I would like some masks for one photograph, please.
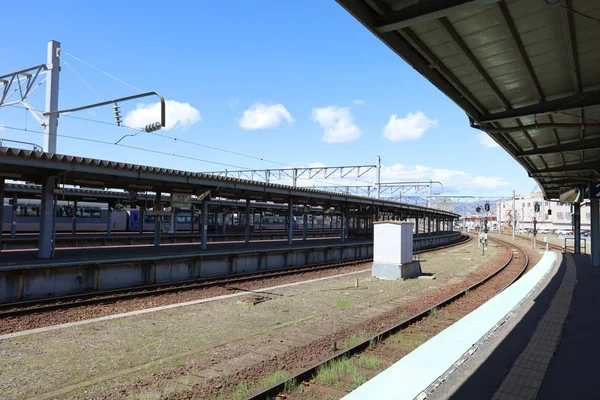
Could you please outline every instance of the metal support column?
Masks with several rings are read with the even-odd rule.
[[[161,230],[162,206],[161,199],[161,192],[157,191],[155,195],[154,208],[155,215],[154,230],[154,246],[160,246]]]
[[[306,241],[307,237],[308,218],[308,216],[305,208],[303,215],[303,240]]]
[[[249,243],[250,239],[250,200],[246,198],[245,207],[245,216],[244,237],[245,243]]]
[[[314,211],[311,215],[312,219],[311,217],[311,231],[314,235],[314,226],[315,216]]]
[[[600,199],[596,198],[590,198],[591,206],[591,266],[596,267],[600,267]],[[590,188],[590,192],[592,192],[591,187]]]
[[[581,207],[580,203],[573,203],[573,218],[574,240],[574,254],[581,254],[581,218],[580,220],[581,212]]]
[[[42,184],[41,206],[40,213],[40,229],[39,234],[38,257],[44,259],[51,258],[53,243],[53,228],[54,220],[53,216],[54,210],[54,176],[50,176],[45,178]]]
[[[3,211],[4,207],[4,192],[5,178],[1,177],[0,178],[0,206],[1,204],[0,211],[0,253],[2,250],[2,235],[3,229],[4,215]]]
[[[14,194],[13,197],[12,213],[11,218],[11,236],[12,238],[16,237],[17,218],[17,214],[18,198],[17,194]]]
[[[208,218],[208,203],[206,200],[202,202],[202,217],[200,222],[201,244],[201,249],[206,250],[207,246],[207,240]]]
[[[111,234],[112,216],[112,208],[110,204],[108,205],[107,214],[107,236],[110,236]]]
[[[435,221],[435,225],[436,225],[435,231],[438,232],[440,231],[440,217],[436,217]]]
[[[259,220],[259,233],[262,233],[263,223],[263,216],[264,212],[262,211],[260,211]]]
[[[342,205],[341,208],[341,241],[344,242],[345,240],[346,228],[347,218],[346,213],[346,209],[345,205]]]
[[[415,216],[415,235],[419,233],[419,217],[418,212]]]
[[[72,234],[75,235],[76,235],[77,227],[77,200],[74,200],[73,204],[72,217]]]
[[[190,209],[191,213],[190,230],[190,234],[193,234],[194,232],[194,228],[195,210],[195,206],[192,204]]]
[[[222,233],[225,234],[226,234],[227,229],[227,225],[229,216],[229,214],[225,213],[223,215],[223,226]]]
[[[287,241],[288,245],[292,245],[293,233],[293,201],[291,197],[288,202],[288,214],[287,237]]]
[[[47,68],[46,97],[46,112],[53,112],[58,111],[59,77],[60,65],[59,58],[60,46],[59,42],[52,40],[48,42]],[[56,153],[58,114],[54,113],[46,116],[44,128],[44,152]]]
[[[141,207],[140,205],[139,222],[139,233],[140,235],[143,234],[144,230],[144,220],[146,209],[146,208],[143,204]]]

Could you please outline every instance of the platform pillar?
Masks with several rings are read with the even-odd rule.
[[[112,208],[109,203],[107,211],[107,236],[110,236],[111,234],[111,227],[112,223],[111,219],[112,215]]]
[[[162,196],[161,192],[157,191],[155,195],[154,208],[155,213],[154,234],[154,246],[160,246],[161,230],[162,208],[161,196]]]
[[[201,243],[201,249],[206,250],[207,246],[207,242],[208,214],[208,204],[206,200],[202,202],[202,218],[200,223]]]
[[[580,203],[573,203],[573,213],[572,217],[573,219],[574,241],[574,254],[581,254],[581,232],[580,213],[581,215],[580,208]]]
[[[44,259],[51,258],[52,254],[53,240],[53,230],[54,220],[53,216],[54,210],[54,176],[44,178],[42,185],[40,220],[39,242],[38,249],[38,257]]]
[[[246,198],[245,207],[245,228],[244,226],[245,232],[244,230],[245,236],[245,243],[249,243],[250,239],[250,200]]]
[[[288,245],[292,245],[293,233],[293,202],[292,198],[290,198],[288,204],[288,221],[287,230],[288,228],[287,237],[287,241]]]
[[[140,206],[139,221],[139,233],[140,235],[143,234],[144,230],[144,223],[146,207],[143,205]]]
[[[17,214],[18,198],[17,194],[14,194],[13,197],[12,213],[11,220],[11,236],[12,238],[16,237],[16,232]]]
[[[4,198],[5,190],[4,192],[5,179],[4,177],[0,177],[0,206],[1,204],[0,211],[0,253],[2,250],[2,243],[3,223],[4,217],[3,213],[4,207]]]
[[[418,212],[415,216],[415,224],[414,233],[415,235],[419,233],[419,217]]]
[[[306,210],[307,209],[304,209],[303,218],[303,240],[305,241],[307,238],[308,217]]]
[[[73,204],[72,221],[72,234],[75,235],[76,235],[76,231],[77,221],[76,217],[77,213],[77,200],[74,200]]]
[[[259,216],[259,233],[262,233],[263,223],[263,211],[260,211]]]
[[[600,199],[596,198],[591,198],[590,203],[591,201],[591,265],[594,267],[600,267]],[[590,192],[592,192],[591,187],[590,188]]]
[[[190,211],[191,211],[190,231],[190,234],[193,234],[194,232],[195,207],[192,203],[191,207]]]
[[[341,208],[341,212],[340,216],[341,220],[341,241],[344,242],[345,240],[345,235],[346,219],[347,219],[345,214],[346,210],[345,209],[345,205],[342,205]]]

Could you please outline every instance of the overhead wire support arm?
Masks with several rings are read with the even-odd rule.
[[[166,117],[165,102],[164,97],[160,94],[156,92],[146,92],[140,94],[129,96],[124,97],[106,101],[83,106],[69,109],[47,112],[43,113],[44,116],[55,114],[63,114],[98,107],[113,104],[120,102],[151,96],[155,96],[159,97],[161,105],[161,115],[160,126],[165,128],[166,124]],[[155,128],[154,124],[149,124],[154,126]]]
[[[9,92],[16,79],[17,85],[13,92],[19,91],[21,96],[20,100],[16,101],[16,103],[24,101],[29,94],[37,78],[42,71],[47,71],[47,67],[46,64],[42,64],[25,69],[0,76],[0,87],[2,91],[0,94],[0,106],[7,105],[9,104],[4,104],[6,100],[10,97]],[[22,78],[27,82],[22,84]]]

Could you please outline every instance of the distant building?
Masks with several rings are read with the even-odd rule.
[[[569,203],[562,203],[544,200],[541,192],[535,192],[528,195],[515,195],[515,217],[517,230],[533,228],[533,219],[536,218],[537,222],[537,229],[567,230],[568,231],[572,229],[572,205]],[[501,227],[507,227],[512,226],[513,199],[497,201],[497,219]],[[589,205],[581,208],[581,229],[589,229],[591,218]],[[536,202],[540,204],[540,212],[534,213],[534,207]],[[547,215],[550,209],[552,215]]]

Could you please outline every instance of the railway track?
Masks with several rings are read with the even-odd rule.
[[[296,374],[246,398],[243,400],[262,400],[280,398],[276,396],[283,393],[289,388],[297,387],[300,383],[304,390],[312,386],[322,395],[338,394],[343,397],[346,393],[336,389],[324,387],[313,380],[321,369],[338,361],[358,356],[367,350],[375,348],[384,342],[386,338],[416,323],[425,319],[454,302],[460,301],[472,291],[485,285],[513,266],[512,270],[516,269],[516,274],[509,279],[507,284],[503,285],[498,293],[502,291],[519,279],[527,269],[529,262],[529,258],[526,252],[521,248],[512,243],[493,238],[489,240],[508,249],[510,255],[504,264],[491,274],[476,283],[433,306],[403,321],[398,324],[330,357]],[[520,253],[524,257],[515,257],[515,251]],[[284,398],[294,398],[293,394]],[[518,263],[523,259],[522,266]],[[377,375],[374,371],[372,375]]]
[[[115,303],[119,301],[206,288],[264,279],[337,268],[355,265],[371,261],[372,257],[356,260],[325,264],[319,264],[268,271],[232,275],[222,277],[182,282],[178,284],[174,283],[146,285],[137,287],[57,297],[0,304],[0,320],[4,318],[23,316],[30,314],[47,312],[84,306]],[[463,235],[459,241],[451,244],[414,252],[418,254],[458,246],[470,241],[472,237]]]

